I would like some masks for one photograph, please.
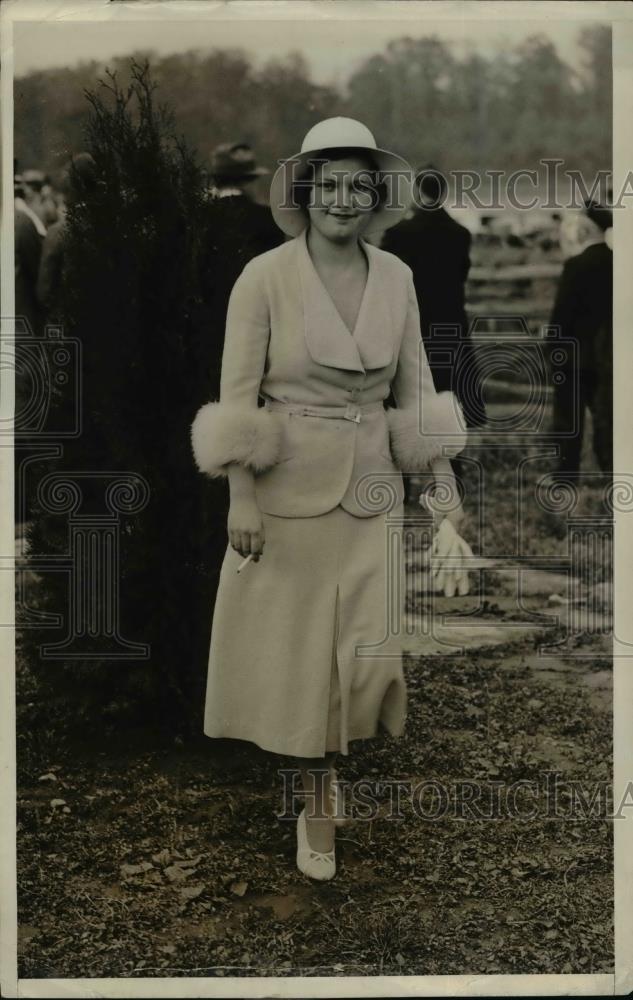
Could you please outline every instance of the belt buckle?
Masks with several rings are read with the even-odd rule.
[[[346,411],[344,415],[344,419],[350,420],[358,424],[360,423],[361,419],[361,412],[359,407],[352,404],[346,404]]]

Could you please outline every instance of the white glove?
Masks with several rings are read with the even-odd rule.
[[[473,557],[473,553],[467,542],[458,534],[451,521],[445,518],[441,523],[433,540],[431,565],[432,569],[433,587],[436,592],[444,592],[445,597],[453,597],[457,592],[461,597],[469,594],[469,586],[467,566],[467,560]]]

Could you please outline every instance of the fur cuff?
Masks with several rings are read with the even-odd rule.
[[[212,477],[227,476],[229,464],[241,464],[255,473],[260,473],[276,464],[280,452],[282,429],[272,414],[262,408],[247,409],[231,404],[214,402],[203,405],[196,415],[191,428],[191,441],[194,458],[199,470]]]
[[[454,457],[466,446],[467,431],[461,408],[452,392],[442,392],[423,401],[421,418],[415,409],[387,409],[392,454],[396,464],[403,473],[425,472],[435,460],[442,457]]]

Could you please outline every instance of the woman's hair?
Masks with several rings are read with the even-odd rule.
[[[387,184],[381,178],[380,168],[369,150],[360,149],[356,147],[337,147],[323,149],[315,152],[305,164],[305,168],[299,176],[294,179],[291,190],[291,202],[306,212],[313,193],[313,188],[311,182],[314,178],[317,167],[326,162],[334,162],[346,159],[358,159],[364,162],[371,177],[364,178],[365,185],[371,189],[372,197],[372,211],[386,203],[388,192]]]

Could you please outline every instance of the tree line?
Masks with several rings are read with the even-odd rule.
[[[380,144],[397,150],[415,164],[433,163],[443,170],[532,168],[543,157],[562,157],[569,168],[590,171],[611,168],[612,88],[611,29],[594,23],[581,29],[578,40],[581,56],[577,65],[569,66],[545,34],[535,34],[516,46],[487,57],[473,51],[460,59],[436,36],[396,39],[361,64],[343,85],[315,83],[304,57],[294,52],[257,68],[239,48],[197,51],[161,57],[151,52],[135,52],[136,62],[149,61],[161,100],[169,101],[179,133],[205,164],[214,145],[226,141],[246,141],[254,147],[261,162],[272,168],[278,159],[294,152],[302,135],[320,118],[339,114],[359,118],[373,130]],[[54,175],[70,154],[85,147],[84,129],[88,111],[85,92],[94,89],[105,68],[100,62],[84,62],[75,66],[30,73],[15,82],[15,152],[21,168],[38,167]],[[107,63],[124,89],[130,82],[130,55]]]

